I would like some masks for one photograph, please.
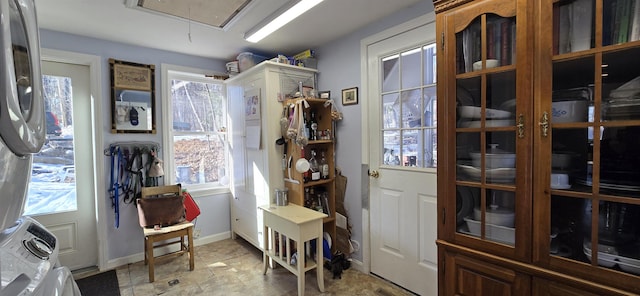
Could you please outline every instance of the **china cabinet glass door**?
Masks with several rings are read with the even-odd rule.
[[[640,273],[640,152],[640,65],[640,1],[632,0],[605,1],[601,0],[549,1],[545,3],[543,14],[553,15],[553,34],[545,40],[551,50],[551,77],[541,96],[551,98],[551,104],[542,110],[550,119],[550,150],[547,171],[549,178],[536,184],[550,187],[549,200],[543,202],[549,213],[549,223],[544,231],[548,233],[549,242],[543,249],[549,256],[549,264],[560,270],[579,270],[588,279],[595,269],[612,271],[622,288],[630,288]],[[594,269],[584,268],[588,264]]]
[[[521,108],[530,102],[529,96],[530,87],[519,81],[526,81],[528,70],[521,68],[517,61],[519,46],[516,42],[519,34],[527,34],[517,24],[515,1],[499,5],[494,1],[480,1],[482,4],[475,4],[456,12],[447,22],[451,32],[455,32],[454,41],[447,42],[453,49],[448,51],[449,59],[457,62],[450,67],[455,76],[455,83],[448,84],[455,96],[448,96],[454,101],[448,104],[451,115],[455,115],[455,135],[450,135],[455,138],[455,172],[456,242],[482,249],[489,249],[493,252],[508,257],[525,259],[530,249],[526,244],[524,237],[530,229],[529,193],[522,189],[527,187],[528,156],[526,143],[532,137],[525,134],[524,127],[527,116]]]

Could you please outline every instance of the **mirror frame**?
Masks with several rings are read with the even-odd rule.
[[[110,67],[111,93],[111,133],[156,133],[155,106],[155,65],[142,64],[131,62],[116,60],[110,57],[109,61]]]

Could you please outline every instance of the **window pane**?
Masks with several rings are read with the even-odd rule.
[[[400,120],[399,113],[400,111],[397,105],[398,93],[392,93],[390,94],[383,95],[383,128],[387,129],[392,128],[398,128]]]
[[[402,102],[401,106],[402,110],[402,126],[414,128],[422,125],[421,121],[422,111],[422,91],[418,89],[407,91],[403,91],[401,95],[402,98]]]
[[[423,47],[424,57],[424,85],[436,84],[436,48],[435,43],[427,46]]]
[[[34,155],[33,160],[32,173],[26,202],[24,215],[38,215],[77,210],[74,151],[73,122],[72,114],[73,108],[72,79],[67,77],[43,75],[43,92],[45,104],[46,132],[46,141],[39,153]]]
[[[402,61],[401,65],[402,71],[402,88],[411,88],[420,86],[422,81],[421,72],[422,74],[421,54],[421,50],[422,49],[418,48],[402,53]]]
[[[191,135],[187,136],[174,136],[174,160],[176,171],[176,183],[191,184],[218,183],[222,185],[228,184],[228,180],[226,174],[226,160],[225,155],[224,140],[222,136],[208,135]]]
[[[393,91],[399,89],[399,62],[398,55],[385,58],[382,62],[383,66],[382,89],[383,92]]]
[[[180,131],[205,132],[218,131],[224,124],[224,86],[221,84],[194,82],[181,80],[172,80],[171,85],[173,112],[173,131]]]

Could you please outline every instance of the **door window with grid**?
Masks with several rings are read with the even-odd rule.
[[[393,166],[432,168],[436,166],[437,135],[436,130],[437,117],[436,106],[436,48],[434,43],[389,55],[381,60],[383,66],[381,76],[382,114],[383,164]]]

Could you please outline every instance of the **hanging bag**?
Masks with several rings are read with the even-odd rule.
[[[183,222],[185,219],[185,208],[183,199],[184,199],[183,195],[175,193],[177,194],[163,195],[159,195],[156,197],[151,197],[139,198],[137,201],[137,206],[139,219],[139,223],[141,227],[151,228],[157,225],[164,227],[174,225]]]
[[[186,213],[186,220],[190,222],[192,221],[199,216],[201,212],[199,207],[189,192],[185,191],[183,191],[184,203],[184,205]]]

